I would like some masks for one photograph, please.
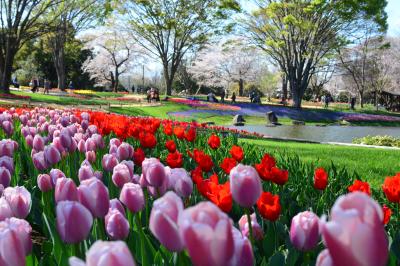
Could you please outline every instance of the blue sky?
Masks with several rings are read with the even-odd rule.
[[[386,10],[388,14],[388,25],[389,23],[388,35],[395,36],[400,36],[400,0],[388,0],[388,4]]]

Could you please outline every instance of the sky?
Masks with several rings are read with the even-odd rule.
[[[388,35],[393,36],[400,36],[400,0],[388,0],[388,4],[386,8],[386,11],[388,15],[388,25],[389,23]]]

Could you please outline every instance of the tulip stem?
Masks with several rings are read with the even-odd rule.
[[[251,221],[250,210],[246,208],[245,211],[247,217],[249,229],[249,239],[253,247],[254,240],[253,242],[253,239],[252,225]]]

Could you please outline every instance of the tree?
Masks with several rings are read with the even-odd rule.
[[[355,90],[359,96],[360,100],[361,108],[363,108],[366,93],[371,89],[371,84],[368,78],[369,76],[377,74],[377,70],[374,70],[373,64],[376,64],[375,60],[373,55],[379,53],[379,50],[383,48],[383,38],[375,28],[369,25],[364,25],[359,33],[360,37],[355,40],[353,45],[338,50],[338,56],[340,60],[340,66],[342,70],[342,74],[349,77]]]
[[[97,85],[104,86],[110,83],[115,93],[118,89],[119,85],[119,76],[129,70],[130,65],[132,64],[133,60],[137,60],[140,58],[139,54],[141,54],[140,50],[129,38],[127,34],[115,27],[109,27],[99,31],[85,36],[86,43],[85,48],[92,50],[93,56],[88,58],[84,63],[82,69],[90,74],[91,78],[95,80]]]
[[[172,91],[172,85],[175,75],[182,60],[189,51],[194,52],[207,43],[209,39],[226,25],[224,22],[231,10],[239,10],[239,6],[236,0],[171,0],[167,1],[163,0],[128,0],[122,1],[122,8],[129,18],[130,29],[134,38],[146,49],[154,56],[158,58],[162,63],[167,95],[171,95]]]
[[[237,82],[239,86],[239,96],[243,96],[245,81],[255,81],[262,62],[260,59],[261,55],[256,47],[247,45],[245,41],[241,38],[233,38],[214,45],[209,45],[199,52],[191,66],[190,71],[198,82],[208,86],[223,86],[229,82]]]
[[[59,3],[48,10],[48,16],[54,16],[53,21],[55,22],[50,26],[51,32],[47,36],[47,41],[52,53],[52,56],[57,75],[58,84],[58,88],[62,90],[66,90],[66,75],[65,52],[65,47],[66,43],[74,39],[79,32],[93,26],[96,20],[100,20],[106,16],[108,10],[106,6],[107,1],[101,0],[60,0]]]
[[[25,43],[39,36],[47,31],[47,25],[51,24],[52,21],[43,19],[47,10],[59,2],[56,0],[17,0],[0,0],[0,23],[1,27],[0,32],[0,74],[1,78],[0,83],[0,90],[5,93],[9,93],[9,88],[13,66],[14,59],[17,53]]]
[[[384,10],[387,3],[381,0],[352,0],[344,1],[318,0],[257,0],[258,8],[254,13],[249,15],[245,23],[245,27],[250,34],[253,41],[271,57],[286,75],[295,107],[300,108],[303,95],[309,84],[311,78],[316,72],[317,67],[324,58],[331,55],[339,47],[343,47],[363,23],[374,23],[381,31],[385,31],[387,27],[386,21],[387,16]]]

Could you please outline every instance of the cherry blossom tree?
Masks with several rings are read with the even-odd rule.
[[[116,27],[107,27],[102,30],[87,35],[83,38],[86,42],[85,49],[91,49],[93,53],[93,56],[88,58],[84,63],[82,69],[91,75],[89,76],[96,81],[96,85],[105,87],[110,86],[114,89],[112,90],[117,92],[119,84],[119,76],[133,69],[134,62],[138,63],[142,58],[142,51],[135,43],[130,40],[124,32]]]

